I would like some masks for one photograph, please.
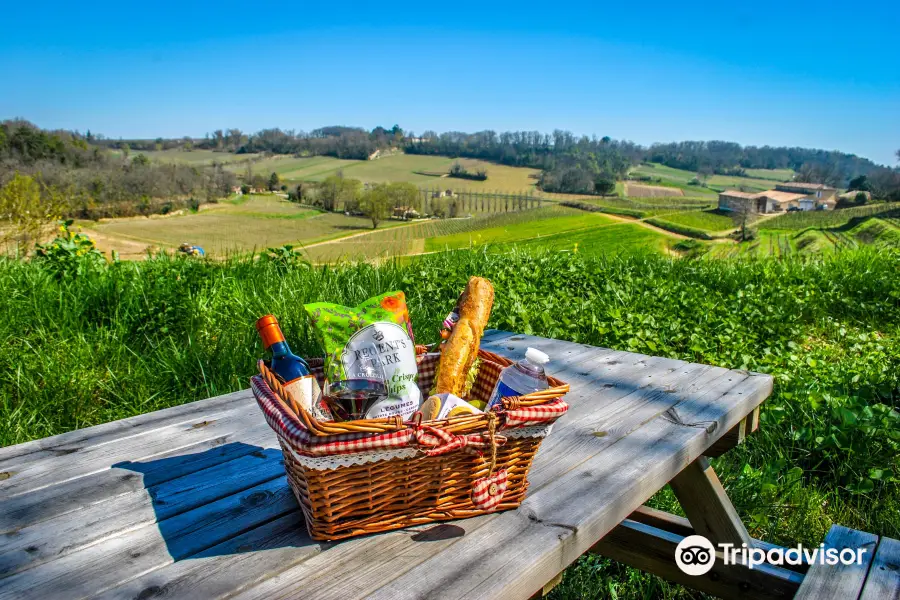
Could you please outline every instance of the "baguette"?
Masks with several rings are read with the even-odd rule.
[[[476,360],[481,339],[488,321],[494,298],[494,289],[487,279],[472,276],[459,300],[458,307],[459,319],[442,348],[434,389],[436,393],[450,393],[463,398],[467,391],[467,382],[469,371]]]

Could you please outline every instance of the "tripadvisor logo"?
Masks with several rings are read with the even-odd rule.
[[[756,548],[749,548],[744,543],[739,547],[731,543],[718,543],[718,550],[723,566],[739,564],[752,569],[760,565],[766,564],[778,566],[807,564],[836,565],[861,565],[867,549],[863,548],[851,549],[825,548],[824,543],[816,548],[809,549],[799,545],[794,548],[773,547],[768,549]],[[705,574],[713,568],[716,560],[716,548],[705,536],[694,535],[684,538],[675,548],[675,561],[680,570],[688,575],[697,576]]]
[[[685,538],[677,545],[675,552],[675,558],[677,566],[686,574],[694,576],[702,575],[708,572],[714,566],[715,558],[715,549],[713,545],[707,538],[697,535],[693,535]]]

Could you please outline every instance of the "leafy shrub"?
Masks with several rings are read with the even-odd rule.
[[[77,277],[96,269],[105,264],[105,259],[102,253],[96,249],[94,242],[85,233],[76,233],[71,230],[73,220],[64,220],[59,223],[59,233],[55,239],[45,244],[35,244],[34,260],[54,275],[58,280],[67,277]]]
[[[308,267],[311,265],[304,255],[302,249],[297,248],[289,244],[278,247],[273,247],[267,248],[266,252],[262,255],[261,259],[281,269],[302,265]]]

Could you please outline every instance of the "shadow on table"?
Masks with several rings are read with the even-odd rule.
[[[305,547],[317,544],[308,537],[299,506],[286,480],[281,451],[233,441],[202,451],[137,462],[126,461],[111,465],[115,469],[122,469],[140,473],[155,514],[156,525],[174,561],[288,547]]]

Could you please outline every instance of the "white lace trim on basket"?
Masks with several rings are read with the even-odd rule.
[[[302,456],[289,447],[292,458],[305,467],[314,470],[333,470],[338,468],[359,465],[387,460],[412,458],[420,454],[420,450],[416,447],[366,452],[316,457]],[[508,438],[545,437],[551,432],[552,425],[528,427],[503,431],[501,434]]]

